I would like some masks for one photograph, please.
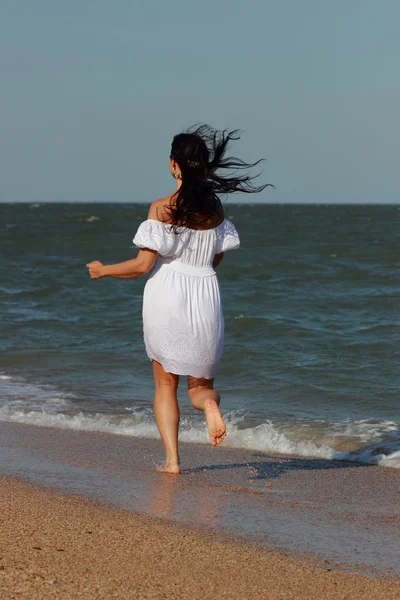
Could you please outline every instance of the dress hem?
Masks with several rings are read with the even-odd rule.
[[[203,374],[197,374],[181,372],[177,372],[168,368],[166,364],[156,358],[149,355],[148,356],[148,357],[151,362],[155,361],[159,363],[163,368],[166,373],[168,373],[179,376],[186,377],[188,376],[193,377],[197,379],[205,379],[209,380],[215,378],[215,373],[210,377],[211,376],[206,376]]]

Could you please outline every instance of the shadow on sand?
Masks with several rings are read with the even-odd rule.
[[[311,458],[298,458],[259,454],[253,454],[254,458],[262,457],[265,460],[259,461],[248,461],[240,463],[232,463],[216,465],[207,465],[184,470],[183,473],[209,472],[213,471],[239,469],[249,469],[253,472],[252,479],[275,479],[289,472],[304,470],[321,470],[350,468],[375,466],[356,462],[334,460]]]

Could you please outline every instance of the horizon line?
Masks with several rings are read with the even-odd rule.
[[[317,201],[319,202],[295,201],[254,202],[240,201],[225,201],[223,204],[242,206],[251,206],[260,205],[265,206],[296,205],[319,206],[323,205],[352,206],[356,205],[359,206],[393,206],[400,205],[400,200],[396,201],[368,201],[364,202],[360,201]],[[3,201],[0,200],[0,205],[38,205],[85,204],[123,204],[130,204],[150,206],[151,202],[127,201],[120,201],[82,200],[67,200],[59,201],[51,200],[29,201],[25,200]]]

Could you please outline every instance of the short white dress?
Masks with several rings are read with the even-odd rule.
[[[209,230],[197,230],[180,227],[177,234],[171,231],[171,226],[156,220],[149,219],[141,223],[132,242],[140,248],[145,248],[157,251],[159,255],[144,290],[143,307],[143,317],[144,339],[147,353],[150,360],[155,360],[161,364],[166,372],[208,379],[214,378],[217,365],[223,353],[224,335],[224,324],[218,280],[212,264],[215,255],[239,247],[240,242],[238,233],[232,222],[226,219],[217,227]]]

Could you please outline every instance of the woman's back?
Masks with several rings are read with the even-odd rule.
[[[141,224],[133,241],[138,246],[144,248],[154,248],[159,253],[160,257],[157,262],[158,265],[166,263],[171,264],[175,261],[196,267],[211,266],[216,255],[239,246],[239,237],[235,227],[228,219],[224,219],[217,227],[206,229],[194,229],[186,227],[178,227],[177,231],[173,231],[170,224],[153,219],[148,219]]]

